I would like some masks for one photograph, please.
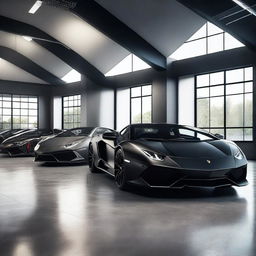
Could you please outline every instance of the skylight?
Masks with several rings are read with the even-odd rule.
[[[27,36],[23,36],[23,38],[27,41],[32,41],[32,38]]]
[[[66,82],[67,83],[72,83],[76,82],[81,81],[81,74],[75,70],[74,69],[69,72],[63,77],[62,76],[62,80]]]
[[[150,68],[150,66],[142,60],[135,55],[133,54],[131,54],[126,57],[109,71],[109,72],[106,73],[105,76],[113,76],[122,74],[136,71]]]
[[[218,27],[208,21],[205,25],[204,25],[193,35],[180,47],[171,55],[168,57],[178,60],[194,57],[221,51],[227,50],[244,46],[244,45],[232,36]]]
[[[42,5],[42,1],[36,1],[29,11],[30,14],[34,14],[41,6]]]

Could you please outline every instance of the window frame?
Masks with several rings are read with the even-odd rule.
[[[7,108],[11,110],[10,118],[11,116],[10,127],[11,130],[16,129],[39,129],[39,96],[37,95],[26,95],[22,94],[4,93],[0,93],[1,97],[7,96],[11,98],[12,99],[8,102],[12,103],[10,108]],[[14,109],[20,109],[18,110],[24,109],[28,110],[28,115],[26,115],[28,118],[28,122],[25,124],[29,126],[26,128],[19,128],[13,126],[16,124],[15,122],[14,124],[14,116],[18,116],[21,117],[21,111],[19,115],[14,115]],[[29,112],[29,110],[36,110],[36,117],[37,119],[36,123],[36,127],[32,128],[29,127],[30,124],[33,124],[31,123],[29,123],[29,117],[32,116],[34,117],[34,115],[30,115]],[[28,99],[27,104],[28,102],[28,108],[23,108],[22,109],[21,104],[19,108],[14,108],[14,102],[19,102],[20,104],[22,103],[21,98],[23,97],[27,97]],[[34,103],[36,104],[36,109],[30,109],[29,107],[29,103]],[[4,99],[0,100],[2,103],[2,114],[1,112],[2,117],[4,116],[3,113],[3,108],[4,110],[3,104],[3,100]],[[29,99],[30,98],[36,98],[36,102],[30,102]],[[14,98],[19,95],[20,101],[14,101]],[[16,123],[18,124],[21,126],[22,123],[20,121],[20,123]],[[4,130],[8,128],[0,128],[0,129]],[[3,125],[3,122],[2,123]]]
[[[137,123],[132,123],[132,99],[136,99],[137,98],[141,99],[141,105],[140,122],[142,125],[143,106],[143,98],[150,97],[151,97],[151,124],[153,121],[153,84],[151,83],[145,83],[147,84],[136,85],[129,88],[130,98],[130,124],[135,124]],[[142,88],[145,86],[151,86],[151,94],[145,95],[142,94]],[[140,86],[140,96],[132,96],[132,89],[135,88],[139,88]]]
[[[62,129],[68,130],[71,129],[79,128],[81,125],[81,113],[82,101],[81,103],[82,99],[82,95],[80,94],[74,94],[76,95],[72,95],[62,96]],[[73,126],[72,128],[65,128],[64,126],[66,122],[64,120],[65,115],[64,112],[65,108],[69,109],[70,107],[71,106],[64,107],[64,102],[65,102],[64,98],[73,97],[75,96],[80,96],[80,105],[76,106],[72,106],[73,108],[75,107],[79,107],[80,109],[80,117],[79,126],[75,127],[74,128],[74,124],[79,122],[74,122],[74,120],[73,118],[73,122],[68,122],[69,123],[68,124],[72,124]],[[73,117],[76,114],[72,114]],[[72,101],[74,102],[74,98]]]
[[[197,112],[198,108],[197,107],[197,99],[209,99],[209,126],[200,128],[201,129],[209,129],[209,133],[211,129],[223,129],[224,133],[223,135],[226,140],[227,134],[227,130],[234,129],[243,129],[243,140],[233,140],[239,142],[253,142],[255,137],[254,136],[254,130],[253,132],[254,124],[254,106],[253,108],[254,100],[254,65],[247,65],[245,66],[215,71],[200,73],[194,75],[194,97],[195,117],[194,115],[195,126],[198,126],[197,120],[198,122]],[[252,126],[237,126],[231,127],[227,126],[227,96],[242,95],[243,97],[243,125],[245,122],[245,96],[252,94]],[[210,127],[210,98],[223,97],[224,101],[223,127]],[[197,87],[197,77],[201,75],[209,75],[209,80],[210,78],[210,74],[216,73],[223,72],[224,74],[224,80],[222,84],[217,84],[211,85],[210,81],[208,86],[203,86]],[[237,70],[238,69],[243,69],[243,80],[235,82],[228,82],[227,84],[226,73],[229,71]],[[241,84],[239,83],[243,84],[243,92],[239,93],[233,93],[227,94],[226,89],[227,85]],[[216,96],[210,96],[210,87],[216,87],[224,85],[224,91],[222,95]],[[209,88],[209,94],[207,97],[203,97],[197,98],[197,90],[202,88]],[[245,80],[245,68],[252,68],[252,80]],[[252,129],[252,136],[251,140],[245,140],[245,129]],[[252,82],[252,92],[245,92],[245,83],[249,83]]]

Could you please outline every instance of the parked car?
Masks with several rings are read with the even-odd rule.
[[[34,148],[38,142],[47,138],[55,136],[61,132],[63,131],[55,129],[54,130],[46,129],[34,129],[32,130],[27,130],[14,135],[4,140],[1,145],[2,152],[8,153],[10,156],[27,155],[33,155],[34,153]]]
[[[52,138],[47,139],[40,142],[36,145],[35,150],[35,162],[57,162],[61,163],[82,162],[87,162],[88,150],[88,146],[93,136],[97,136],[102,134],[105,132],[112,132],[113,130],[107,128],[99,127],[83,127],[79,128],[76,128],[68,130]]]
[[[186,126],[171,124],[132,124],[123,129],[120,133],[114,132],[109,132],[93,138],[89,146],[89,166],[92,172],[103,171],[114,177],[117,185],[121,189],[127,189],[129,184],[133,184],[144,185],[148,187],[167,188],[200,187],[243,186],[248,184],[246,179],[247,167],[247,161],[245,156],[241,149],[233,142],[221,139],[203,130]]]
[[[9,137],[13,136],[26,130],[22,129],[10,129],[8,130],[2,130],[0,133],[0,144],[6,139]]]

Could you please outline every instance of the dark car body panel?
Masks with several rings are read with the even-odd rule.
[[[158,139],[159,141],[147,139],[134,139],[128,138],[122,139],[119,132],[116,141],[105,139],[101,136],[92,139],[91,144],[95,153],[95,157],[96,167],[112,175],[115,175],[115,164],[114,160],[117,149],[121,149],[124,156],[124,164],[127,180],[132,183],[136,184],[140,184],[152,187],[163,187],[182,188],[187,186],[192,187],[216,187],[232,185],[239,186],[247,185],[246,174],[247,161],[244,154],[242,160],[237,160],[234,156],[234,150],[240,150],[234,143],[213,137],[213,139],[208,141],[171,141]],[[164,156],[162,161],[151,159],[146,156],[142,151],[147,150]]]

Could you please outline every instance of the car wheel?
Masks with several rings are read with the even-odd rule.
[[[88,162],[90,171],[93,173],[99,172],[98,168],[95,165],[95,154],[93,150],[93,146],[90,144],[88,152]]]
[[[125,170],[124,162],[124,158],[123,153],[121,149],[118,149],[115,155],[115,180],[117,187],[122,190],[126,190],[130,187],[129,186],[126,175]]]

